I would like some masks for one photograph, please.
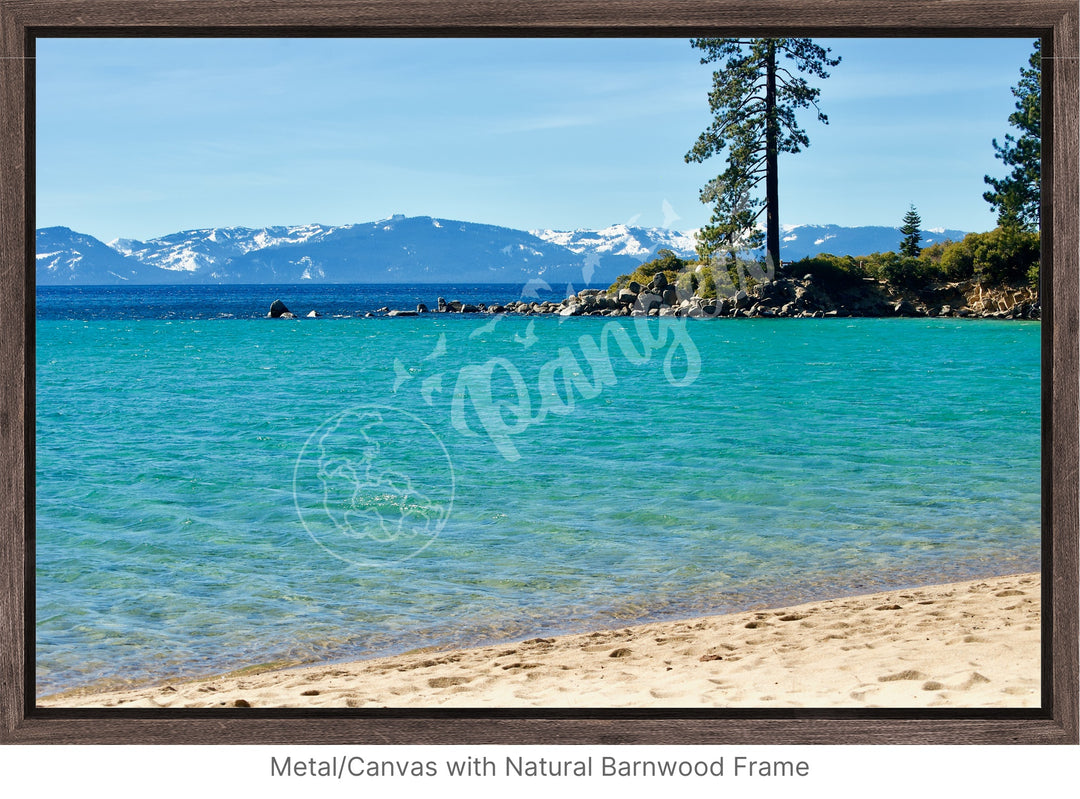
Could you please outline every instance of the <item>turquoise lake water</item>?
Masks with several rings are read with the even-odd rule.
[[[432,645],[472,645],[1040,568],[1040,324],[946,319],[698,320],[428,316],[392,319],[41,319],[37,325],[37,667],[39,695],[90,683],[111,684],[214,674],[258,663],[356,659]]]

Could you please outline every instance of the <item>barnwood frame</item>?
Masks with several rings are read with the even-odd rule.
[[[910,743],[927,744],[1078,743],[1078,435],[1079,267],[1078,5],[1072,0],[639,0],[263,0],[0,0],[0,464],[0,743],[296,743],[613,744]],[[38,37],[453,36],[734,36],[890,37],[1041,37],[1043,43],[1042,332],[1043,695],[1041,708],[1029,710],[635,710],[557,711],[380,710],[324,711],[254,709],[190,710],[68,710],[35,708],[34,689],[34,239],[34,53]]]

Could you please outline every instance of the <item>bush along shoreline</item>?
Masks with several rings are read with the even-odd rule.
[[[870,278],[861,279],[860,284],[832,286],[809,272],[804,277],[763,280],[728,297],[708,298],[690,293],[660,279],[651,281],[646,287],[635,281],[617,290],[586,289],[559,301],[516,301],[505,304],[467,304],[442,298],[431,310],[422,304],[413,310],[383,309],[365,316],[412,317],[429,314],[502,314],[578,316],[667,316],[701,318],[816,318],[839,317],[944,317],[1021,320],[1040,320],[1039,292],[1029,286],[1008,286],[988,287],[973,280],[931,285],[917,289],[901,288]],[[268,315],[275,318],[297,318],[288,312]],[[306,316],[319,316],[315,311]]]
[[[968,235],[960,242],[945,242],[924,249],[916,256],[880,252],[864,257],[821,255],[785,264],[777,271],[767,269],[761,262],[730,258],[709,264],[680,258],[669,250],[660,250],[654,259],[639,266],[632,274],[620,276],[608,289],[586,289],[560,300],[519,300],[504,304],[468,304],[440,297],[432,309],[421,303],[414,309],[382,309],[366,316],[416,316],[427,313],[586,316],[665,316],[709,318],[936,317],[1032,320],[1041,319],[1039,291],[1039,241],[1037,233],[999,228],[993,231]],[[267,317],[295,318],[278,299]]]

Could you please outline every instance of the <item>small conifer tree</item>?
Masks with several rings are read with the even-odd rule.
[[[918,257],[920,253],[920,245],[921,235],[920,231],[921,219],[913,204],[904,217],[900,231],[904,236],[900,246],[900,254],[909,257]]]

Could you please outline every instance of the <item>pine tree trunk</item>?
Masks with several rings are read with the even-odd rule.
[[[776,106],[776,42],[771,38],[767,43],[766,66],[766,122],[765,135],[766,157],[766,264],[770,271],[779,269],[780,261],[780,240],[778,202],[778,149],[779,127]]]

